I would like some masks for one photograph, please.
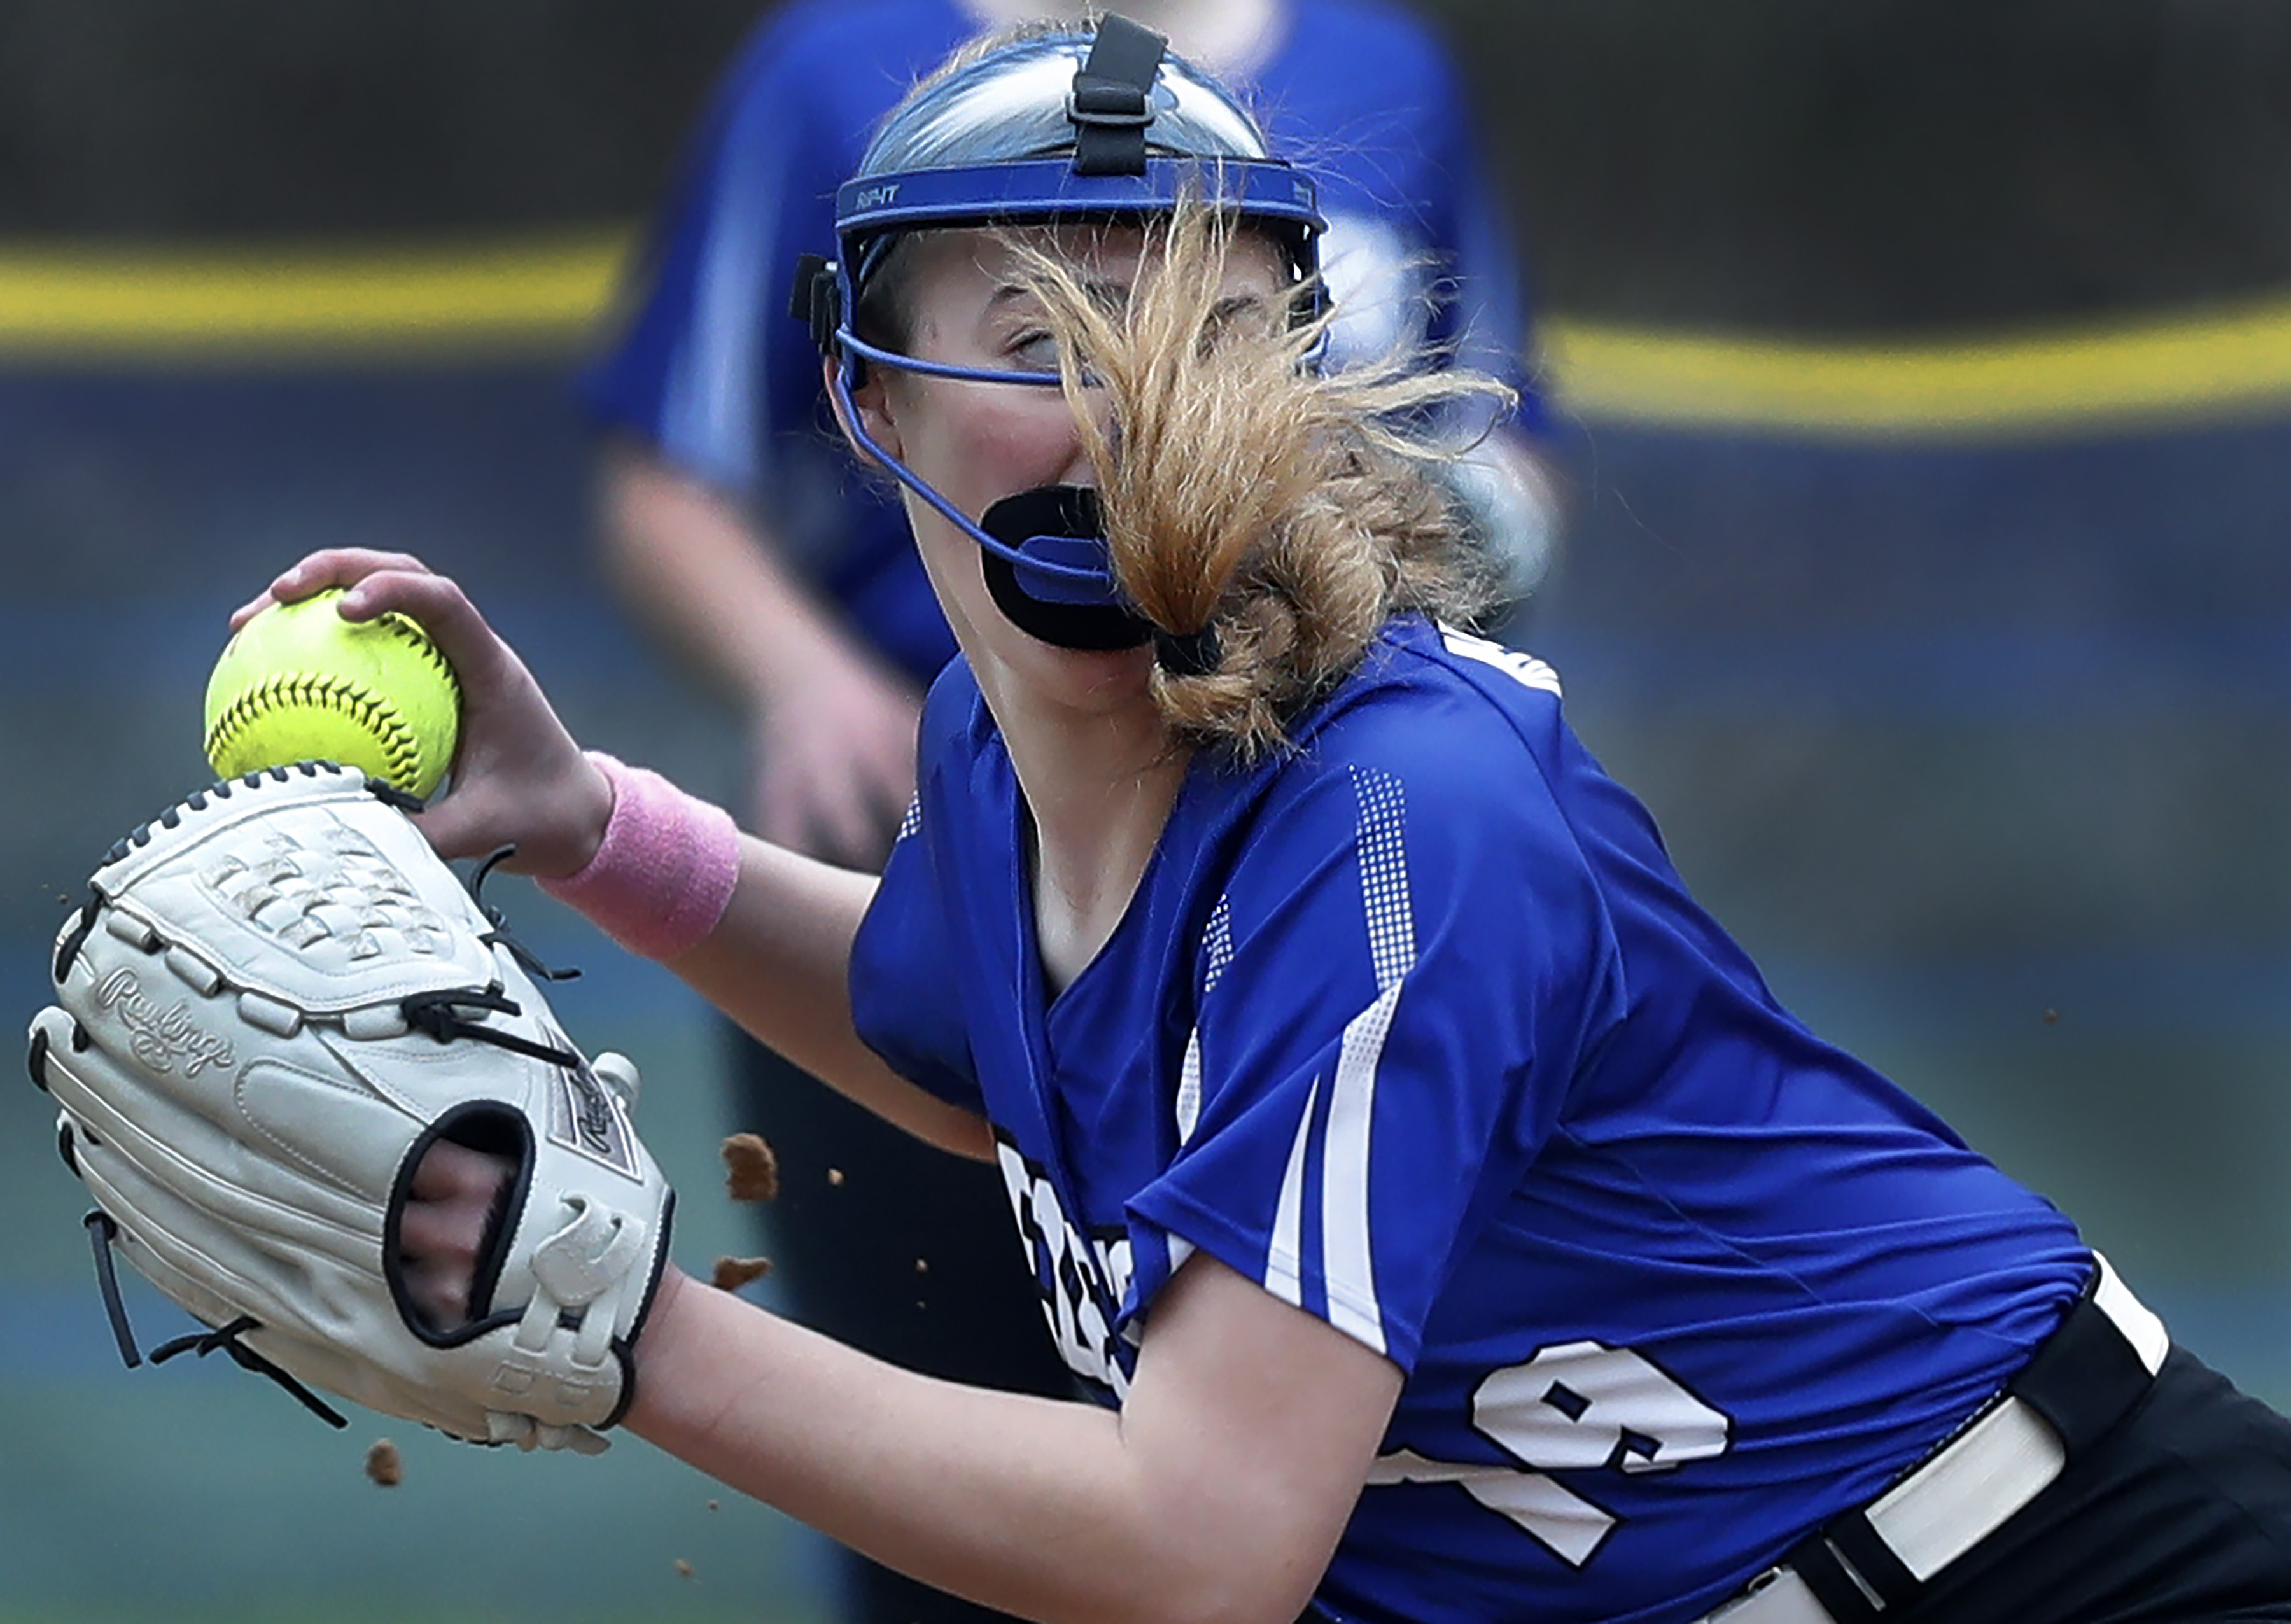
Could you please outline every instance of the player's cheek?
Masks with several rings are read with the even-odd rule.
[[[951,464],[979,485],[984,506],[1016,492],[1053,483],[1088,481],[1089,469],[1082,436],[1062,391],[1041,387],[1000,386],[1003,398],[956,421],[953,428],[961,439],[950,456]]]

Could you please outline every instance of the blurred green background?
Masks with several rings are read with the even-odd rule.
[[[1690,425],[1572,381],[1554,373],[1572,512],[1559,565],[1518,634],[1562,669],[1578,729],[1655,811],[1687,876],[1815,1026],[1871,1057],[2070,1212],[2195,1348],[2279,1404],[2291,1402],[2291,381],[2130,415],[1871,426],[1704,414]],[[401,356],[28,338],[12,257],[238,255],[240,263],[626,231],[651,200],[703,90],[759,8],[752,0],[8,0],[0,5],[0,993],[22,1019],[44,1000],[49,938],[102,848],[199,782],[198,698],[229,609],[304,549],[344,541],[408,547],[464,579],[534,665],[582,737],[729,800],[743,772],[731,718],[639,639],[591,564],[585,438],[566,389],[583,323],[559,316],[515,345],[429,343]],[[2291,9],[2266,0],[1820,5],[1808,0],[1451,0],[1431,7],[1460,44],[1552,329],[1853,346],[1868,390],[1966,345],[2215,318],[2263,364],[2291,292]],[[235,1369],[120,1369],[44,1099],[25,1085],[0,1103],[0,1622],[813,1620],[832,1608],[814,1540],[628,1440],[598,1461],[470,1451],[363,1415],[337,1435]],[[758,1242],[721,1195],[716,1146],[728,1122],[709,1024],[670,977],[623,960],[519,882],[496,893],[544,953],[587,969],[556,999],[570,1031],[644,1065],[647,1135],[684,1192],[678,1255],[689,1266]],[[365,1482],[365,1448],[387,1435],[406,1453],[402,1486]],[[181,1314],[142,1289],[130,1304],[146,1344],[182,1329]]]

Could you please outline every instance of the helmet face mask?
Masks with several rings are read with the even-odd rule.
[[[1311,177],[1269,155],[1255,120],[1220,86],[1166,53],[1162,36],[1108,15],[1094,33],[1058,32],[1008,43],[928,80],[893,113],[835,200],[839,254],[832,265],[811,255],[800,265],[792,313],[810,322],[815,339],[835,363],[829,382],[842,419],[860,448],[983,549],[996,603],[1022,631],[1061,647],[1105,649],[1139,646],[1155,632],[1127,603],[1110,567],[1093,498],[1084,502],[1055,486],[1005,499],[977,521],[868,437],[851,398],[867,364],[964,381],[1039,387],[1060,385],[1059,374],[993,370],[924,360],[871,343],[854,330],[860,298],[897,241],[913,230],[1154,222],[1196,201],[1264,232],[1280,245],[1311,315],[1318,316],[1317,241],[1322,228]]]

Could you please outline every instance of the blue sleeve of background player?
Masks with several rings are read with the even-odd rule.
[[[1467,87],[1439,32],[1413,12],[1375,0],[1321,0],[1258,88],[1262,109],[1274,126],[1277,144],[1303,156],[1322,182],[1322,205],[1330,221],[1327,268],[1341,309],[1351,307],[1336,333],[1338,359],[1345,365],[1380,355],[1396,341],[1415,336],[1453,350],[1459,361],[1522,390],[1515,422],[1531,433],[1546,427],[1546,412],[1532,389],[1524,283],[1510,221],[1491,183]]]
[[[1427,224],[1443,265],[1440,298],[1429,335],[1435,343],[1452,345],[1458,364],[1493,374],[1519,390],[1522,397],[1513,422],[1527,432],[1541,434],[1547,427],[1547,413],[1531,376],[1531,318],[1525,278],[1508,212],[1500,205],[1488,171],[1467,90],[1443,49],[1427,53],[1431,87],[1422,104],[1435,112],[1423,133],[1433,172],[1447,183],[1430,198]]]
[[[847,166],[841,148],[864,133],[839,133],[809,108],[816,78],[800,7],[760,29],[726,76],[686,156],[679,183],[663,212],[614,347],[581,380],[581,397],[594,421],[640,438],[671,465],[721,490],[751,495],[765,478],[762,448],[774,432],[808,426],[818,394],[817,357],[802,326],[786,314],[796,253],[832,245],[832,193]]]
[[[1480,1223],[1509,1194],[1549,1136],[1582,1059],[1620,1017],[1620,971],[1603,901],[1565,824],[1515,738],[1444,732],[1436,717],[1414,713],[1380,724],[1395,746],[1314,770],[1302,791],[1272,809],[1234,869],[1201,948],[1196,1023],[1178,1090],[1179,1150],[1166,1172],[1130,1201],[1138,1266],[1129,1308],[1134,1311],[1198,1248],[1410,1369],[1439,1290]],[[1491,772],[1486,746],[1512,764]]]
[[[1458,363],[1496,375],[1519,390],[1520,399],[1512,421],[1520,430],[1540,436],[1549,429],[1547,412],[1533,375],[1533,350],[1524,278],[1507,221],[1498,214],[1480,176],[1478,161],[1467,140],[1456,161],[1459,180],[1454,229],[1456,277],[1468,294],[1451,301],[1443,310],[1443,325],[1451,330],[1435,334],[1438,341],[1453,342]]]

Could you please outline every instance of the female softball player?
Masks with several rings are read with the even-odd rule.
[[[825,423],[818,352],[785,311],[789,270],[798,252],[833,242],[834,196],[899,95],[981,28],[1049,12],[1081,16],[1080,0],[792,0],[762,16],[700,125],[610,352],[583,377],[583,401],[605,436],[599,486],[604,558],[625,602],[672,647],[737,696],[752,752],[744,822],[768,840],[849,866],[880,868],[914,789],[916,731],[924,690],[956,651],[890,479],[861,479]],[[1236,90],[1294,142],[1315,138],[1323,275],[1344,310],[1330,360],[1378,354],[1418,329],[1457,360],[1521,384],[1529,335],[1520,279],[1452,66],[1435,33],[1391,0],[1127,0],[1186,49],[1212,52]],[[880,1357],[948,1379],[1067,1397],[1073,1380],[1043,1337],[993,1169],[933,1153],[744,1036],[723,1049],[732,1122],[768,1130],[785,1178],[766,1218],[780,1298],[808,1323]],[[1533,396],[1480,448],[1483,527],[1509,542],[1523,588],[1549,552],[1555,507]],[[846,1624],[980,1624],[992,1616],[871,1565],[846,1565]],[[901,1189],[901,1203],[860,1202],[856,1189]],[[848,1171],[849,1188],[830,1187],[827,1169]]]
[[[2291,1427],[2182,1353],[2062,1215],[1971,1151],[1909,1096],[1796,1023],[1682,885],[1646,816],[1570,734],[1551,671],[1447,627],[1470,603],[1471,561],[1405,428],[1475,386],[1458,374],[1316,370],[1315,198],[1228,95],[1112,19],[1093,33],[1025,34],[960,58],[901,104],[840,197],[838,257],[800,278],[846,432],[904,491],[920,555],[961,647],[925,710],[918,799],[880,880],[767,846],[650,775],[578,751],[521,666],[451,583],[394,555],[314,554],[271,586],[282,599],[343,583],[353,618],[400,608],[427,623],[460,671],[468,705],[454,788],[423,820],[448,856],[518,842],[525,867],[799,1062],[928,1142],[1001,1164],[1057,1347],[1103,1406],[964,1388],[891,1368],[671,1272],[642,1338],[629,1427],[707,1471],[934,1585],[1039,1620],[1624,1620],[1784,1624],[2291,1618]],[[433,1314],[460,1312],[501,1166],[440,1146],[405,1234]]]

